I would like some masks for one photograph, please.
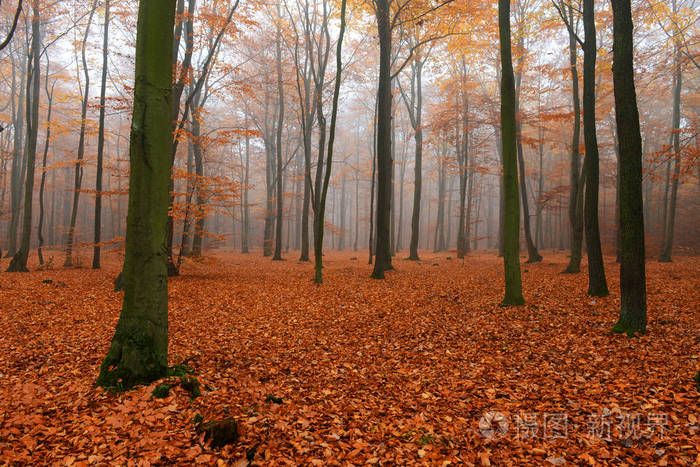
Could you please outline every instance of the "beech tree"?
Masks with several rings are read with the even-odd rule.
[[[504,214],[504,245],[505,295],[502,305],[524,305],[519,258],[519,224],[520,216],[518,187],[516,127],[516,106],[515,83],[512,60],[510,21],[510,0],[499,0],[499,28],[501,63],[501,142],[503,157]]]
[[[634,77],[634,66],[633,27],[630,0],[611,0],[613,11],[613,50],[614,54],[613,71],[615,102],[615,110],[620,158],[620,216],[621,236],[620,297],[621,304],[620,317],[612,331],[629,335],[645,332],[647,323],[646,306],[645,247],[642,187],[642,145]]]
[[[126,248],[123,272],[125,288],[122,310],[110,348],[102,364],[97,384],[104,387],[118,386],[125,388],[150,382],[166,374],[168,363],[168,319],[166,226],[168,214],[171,158],[173,142],[171,130],[172,100],[173,32],[176,3],[170,0],[148,0],[139,2],[135,61],[134,100],[130,145],[129,209],[127,219]]]

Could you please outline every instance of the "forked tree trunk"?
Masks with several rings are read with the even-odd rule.
[[[27,272],[27,262],[30,248],[32,215],[32,206],[34,186],[35,162],[38,133],[39,105],[41,73],[40,66],[40,55],[41,43],[40,20],[38,9],[37,0],[32,3],[33,12],[32,21],[31,66],[30,88],[27,93],[27,144],[26,148],[27,160],[22,233],[19,251],[14,256],[8,268],[8,272]]]

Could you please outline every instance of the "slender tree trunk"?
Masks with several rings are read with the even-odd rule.
[[[322,260],[323,256],[322,251],[323,245],[324,221],[327,193],[331,176],[338,107],[339,96],[341,84],[342,64],[342,47],[346,24],[345,20],[346,8],[346,0],[342,0],[341,5],[340,26],[336,52],[336,74],[334,86],[328,144],[325,175],[321,189],[316,191],[316,195],[318,198],[318,208],[316,211],[314,221],[316,229],[314,238],[315,256],[315,276],[314,280],[316,284],[322,284],[322,271],[323,267]],[[319,153],[319,164],[323,157],[323,153]],[[318,110],[321,116],[321,104]]]
[[[524,154],[522,143],[522,119],[520,115],[520,95],[521,71],[518,71],[516,78],[515,104],[517,140],[516,142],[520,180],[519,186],[522,203],[524,231],[528,253],[528,263],[538,262],[542,261],[542,257],[538,252],[532,237],[528,196],[527,195],[527,181],[525,169]],[[519,60],[519,64],[522,64],[523,56]],[[522,45],[518,48],[522,49]]]
[[[505,281],[506,287],[503,305],[521,305],[525,303],[522,294],[521,274],[519,259],[519,204],[517,162],[517,138],[515,97],[515,86],[512,62],[510,20],[510,0],[499,0],[499,27],[501,62],[501,136],[503,156],[503,178],[505,211],[504,216],[504,259]]]
[[[411,237],[409,255],[409,260],[419,260],[418,251],[418,245],[420,233],[420,211],[422,191],[422,165],[423,143],[422,120],[422,60],[419,59],[413,67],[416,85],[415,86],[415,108],[411,109],[414,115],[413,121],[414,125],[415,154],[414,177],[414,194],[411,230]]]
[[[617,129],[620,152],[620,214],[622,246],[620,273],[621,305],[620,318],[612,331],[631,335],[645,332],[647,322],[646,307],[645,255],[642,180],[642,146],[634,80],[633,57],[633,27],[630,0],[612,0],[613,16],[613,48],[614,54],[613,73]]]
[[[22,233],[19,251],[13,257],[8,268],[7,272],[28,272],[27,263],[30,248],[32,215],[32,206],[34,186],[35,162],[38,133],[39,107],[41,73],[40,66],[41,35],[40,28],[40,19],[38,9],[38,0],[34,0],[32,4],[33,13],[32,18],[32,31],[30,77],[27,83],[31,85],[27,93],[27,105],[26,109],[27,115],[27,142],[26,148],[27,160]]]
[[[278,121],[276,131],[276,218],[275,248],[272,260],[282,260],[283,211],[283,191],[282,178],[283,174],[282,157],[282,136],[284,120],[285,103],[284,88],[282,78],[281,31],[281,26],[278,24],[276,47],[276,60],[277,82],[279,107],[278,112]],[[277,7],[278,13],[278,18],[281,22],[281,8],[279,3]]]
[[[22,166],[24,159],[24,149],[23,151],[25,119],[24,115],[26,92],[26,81],[28,70],[28,63],[31,58],[31,53],[26,53],[27,59],[20,59],[22,66],[20,70],[20,78],[18,98],[15,105],[14,94],[11,101],[12,109],[14,130],[13,147],[13,152],[10,182],[11,184],[11,218],[9,228],[9,237],[8,248],[6,252],[6,257],[12,257],[17,251],[17,241],[19,222],[21,213],[22,199],[24,195],[22,188],[23,183],[22,172]],[[16,82],[15,75],[14,59],[13,62],[12,88],[14,92]]]
[[[166,227],[168,215],[170,177],[173,144],[172,133],[172,56],[175,3],[171,0],[148,0],[140,3],[137,28],[134,106],[130,146],[129,210],[127,224],[125,261],[123,271],[125,290],[121,314],[109,350],[101,367],[97,385],[104,387],[130,388],[138,384],[147,384],[166,374],[168,361],[168,295],[167,238]]]
[[[571,229],[571,252],[569,262],[563,273],[579,273],[582,256],[583,230],[583,187],[580,166],[580,157],[579,152],[581,124],[581,116],[579,90],[579,78],[577,64],[577,43],[574,34],[570,30],[569,35],[570,59],[570,67],[572,83],[573,129],[571,148],[570,177],[570,191],[568,212]],[[573,28],[573,10],[569,5],[568,9],[569,19],[569,25]]]
[[[586,243],[588,258],[589,285],[588,294],[594,296],[608,296],[608,290],[605,273],[600,237],[598,216],[599,176],[599,160],[596,130],[595,103],[595,64],[597,51],[594,12],[594,0],[583,0],[583,18],[585,34],[584,51],[584,76],[583,91],[584,133],[586,152],[586,160],[584,166],[586,173],[584,210]]]
[[[45,87],[45,91],[48,99],[47,124],[46,136],[43,155],[40,187],[39,196],[39,218],[37,230],[39,243],[37,251],[40,265],[44,265],[44,260],[42,252],[42,248],[44,244],[43,227],[45,214],[44,213],[44,196],[46,181],[47,158],[51,136],[51,123],[53,96],[55,84],[49,89],[48,85],[49,73],[50,68],[47,53],[47,61]]]
[[[673,118],[672,127],[672,138],[674,157],[674,165],[669,205],[665,211],[664,227],[663,248],[659,260],[661,262],[671,262],[673,243],[677,198],[679,185],[681,161],[680,138],[680,103],[682,87],[682,77],[681,54],[680,50],[676,51],[674,78]],[[667,181],[669,171],[667,168]],[[666,193],[668,193],[668,180]]]
[[[70,267],[74,264],[72,254],[79,203],[80,191],[82,183],[83,170],[82,163],[84,156],[85,148],[87,109],[89,97],[90,79],[86,56],[86,46],[92,21],[97,4],[97,0],[93,3],[86,28],[81,45],[81,49],[82,63],[85,81],[85,86],[81,104],[81,124],[77,155],[74,176],[74,189],[72,207],[70,221],[66,243],[66,255],[64,263],[64,267]]]
[[[105,139],[105,102],[108,59],[109,30],[110,12],[110,0],[105,0],[105,12],[103,38],[103,56],[101,86],[100,101],[99,124],[96,179],[95,221],[94,234],[93,269],[100,269],[100,264],[101,221],[102,213],[102,191],[103,163]]]
[[[242,228],[241,251],[244,255],[249,253],[249,246],[248,242],[249,234],[249,176],[250,154],[250,138],[248,134],[246,134],[245,141],[245,155],[244,178],[243,203],[243,224]],[[245,127],[248,128],[248,118],[246,113]]]

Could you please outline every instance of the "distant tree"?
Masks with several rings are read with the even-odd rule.
[[[621,253],[620,280],[621,303],[620,318],[612,331],[632,335],[637,332],[644,333],[647,325],[646,308],[645,255],[642,180],[642,143],[634,80],[634,68],[633,27],[630,0],[611,0],[613,11],[613,74],[615,101],[615,109],[620,156],[620,197]]]
[[[176,3],[171,0],[143,0],[139,4],[135,62],[134,101],[130,143],[130,177],[125,259],[123,271],[125,291],[121,313],[110,348],[102,364],[97,384],[105,388],[119,384],[125,389],[160,378],[167,372],[168,353],[168,278],[166,233],[169,199],[170,173],[173,146],[172,131],[172,102],[173,32]]]
[[[97,0],[95,0],[92,5],[81,44],[81,54],[83,71],[85,80],[83,94],[81,98],[81,120],[79,140],[74,171],[74,187],[70,223],[66,240],[66,255],[64,263],[64,267],[69,267],[73,265],[73,259],[72,255],[81,189],[83,174],[83,162],[85,150],[87,115],[88,104],[90,88],[90,77],[86,55],[87,40],[97,4]]]

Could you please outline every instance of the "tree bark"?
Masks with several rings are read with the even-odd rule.
[[[40,55],[41,43],[40,20],[38,9],[37,0],[33,2],[31,57],[29,84],[32,85],[28,91],[26,112],[27,124],[27,136],[26,149],[27,159],[22,233],[19,251],[13,257],[8,268],[7,272],[28,272],[27,263],[30,248],[32,215],[32,206],[34,186],[35,163],[38,132],[39,106],[41,73],[40,68]]]
[[[93,269],[100,269],[100,264],[101,221],[102,213],[102,193],[103,165],[105,138],[105,104],[108,57],[109,32],[110,10],[110,0],[105,0],[105,12],[103,38],[103,54],[99,119],[97,162],[96,179],[96,189],[94,231]]]
[[[94,0],[81,45],[81,52],[83,71],[85,79],[85,88],[81,103],[81,124],[77,155],[74,174],[74,188],[70,222],[66,242],[66,255],[64,263],[64,267],[71,267],[73,264],[72,254],[79,203],[80,191],[82,183],[83,170],[82,163],[84,156],[85,149],[87,109],[89,96],[90,80],[86,57],[86,45],[95,10],[97,5],[97,0]]]
[[[584,50],[583,117],[586,154],[586,160],[584,166],[586,173],[584,208],[585,231],[588,259],[589,295],[603,297],[609,295],[606,279],[600,238],[598,214],[599,179],[599,157],[596,130],[595,101],[595,65],[597,52],[594,13],[594,0],[583,0],[583,18],[585,35]]]
[[[285,100],[282,76],[281,35],[281,27],[278,23],[276,46],[276,64],[278,96],[278,119],[276,131],[276,202],[276,219],[275,246],[273,260],[282,260],[283,211],[283,191],[282,178],[283,174],[282,155],[282,137],[285,108]],[[279,3],[277,7],[278,13],[278,19],[281,23],[281,12]]]
[[[613,74],[617,130],[620,152],[620,186],[621,260],[620,273],[621,305],[620,318],[612,331],[630,335],[646,332],[646,305],[645,256],[642,178],[642,144],[634,81],[633,56],[633,27],[630,0],[612,0],[613,16]]]
[[[168,337],[167,242],[166,225],[168,216],[170,177],[173,144],[172,131],[172,56],[175,3],[171,0],[140,1],[137,27],[134,105],[130,143],[130,177],[125,260],[123,269],[125,288],[122,310],[110,348],[101,367],[97,385],[127,389],[138,384],[146,384],[166,375],[168,360]]]
[[[673,150],[674,154],[674,166],[671,187],[670,200],[668,206],[665,210],[663,246],[659,259],[660,262],[671,262],[675,222],[676,207],[677,201],[679,184],[681,163],[680,138],[680,105],[682,86],[682,75],[681,52],[677,47],[676,54],[674,72],[672,137]],[[666,191],[668,194],[668,177],[669,171],[667,167],[667,187]],[[674,11],[676,4],[674,0]]]
[[[375,5],[380,49],[379,72],[377,99],[377,197],[376,220],[376,254],[372,278],[383,279],[385,275],[385,271],[393,269],[390,252],[390,233],[391,189],[392,147],[391,134],[392,102],[391,85],[391,59],[392,39],[391,16],[389,0],[376,0]]]
[[[520,305],[524,304],[522,293],[521,273],[519,259],[519,203],[517,166],[515,90],[514,76],[512,62],[510,20],[510,0],[499,0],[499,28],[501,63],[501,140],[503,155],[504,217],[503,241],[504,246],[505,294],[502,305]]]

